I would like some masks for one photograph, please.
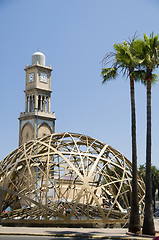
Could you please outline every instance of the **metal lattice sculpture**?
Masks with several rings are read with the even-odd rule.
[[[90,137],[84,135],[73,133],[56,133],[40,139],[32,140],[22,145],[5,158],[1,163],[0,168],[0,185],[1,195],[0,199],[1,217],[1,222],[6,221],[31,222],[51,223],[55,225],[60,224],[88,224],[101,223],[105,225],[112,223],[124,223],[128,221],[131,198],[132,163],[116,150],[110,146]],[[140,208],[142,214],[144,206],[144,193],[145,189],[143,180],[138,173],[139,201]],[[4,211],[10,207],[10,212]]]

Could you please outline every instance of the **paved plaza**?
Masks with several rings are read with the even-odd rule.
[[[39,236],[43,236],[64,237],[74,237],[83,238],[83,239],[88,237],[94,239],[110,238],[127,239],[153,239],[153,237],[152,236],[134,235],[128,233],[128,229],[126,228],[63,228],[47,227],[49,228],[43,227],[14,227],[8,227],[0,226],[0,235],[26,235]],[[155,222],[156,236],[159,236],[159,219],[155,219]]]

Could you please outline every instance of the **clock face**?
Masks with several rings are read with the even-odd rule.
[[[47,83],[48,83],[48,75],[46,73],[40,72],[40,82]]]
[[[34,81],[34,73],[32,72],[33,73],[29,73],[28,77],[28,81],[29,83]]]

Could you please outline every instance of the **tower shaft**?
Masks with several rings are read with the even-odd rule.
[[[28,141],[37,137],[41,137],[55,132],[55,113],[51,113],[51,74],[52,69],[50,65],[49,67],[45,66],[45,57],[42,53],[38,52],[32,55],[32,65],[30,66],[26,65],[25,72],[26,70],[25,91],[25,112],[20,113],[19,122],[19,145],[20,145]]]

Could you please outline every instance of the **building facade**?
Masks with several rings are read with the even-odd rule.
[[[19,145],[20,145],[30,140],[35,138],[44,136],[55,132],[55,112],[51,113],[51,74],[51,70],[52,72],[51,66],[45,66],[45,56],[42,52],[37,52],[32,55],[32,65],[28,66],[27,64],[24,70],[26,71],[25,88],[25,112],[20,113],[19,122]]]

